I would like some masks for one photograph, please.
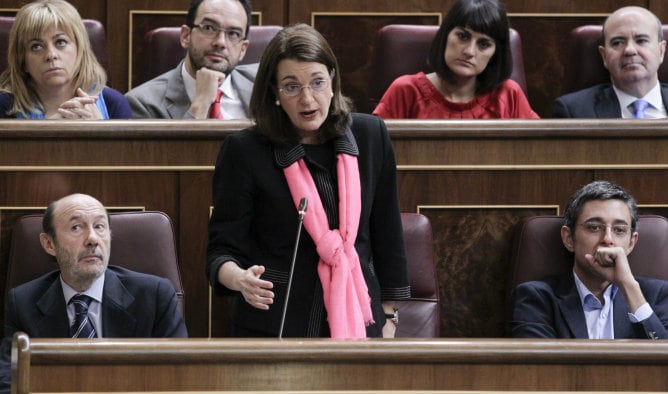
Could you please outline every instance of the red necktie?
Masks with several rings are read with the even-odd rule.
[[[223,92],[219,89],[217,92],[215,100],[210,107],[209,118],[214,119],[223,119],[223,116],[220,105],[221,95],[222,97]]]

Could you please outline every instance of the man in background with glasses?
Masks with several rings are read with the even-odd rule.
[[[249,44],[248,35],[251,18],[251,6],[248,0],[192,0],[189,7],[185,25],[181,26],[180,39],[181,44],[187,51],[184,60],[175,68],[133,89],[126,94],[135,118],[194,118],[245,119],[249,117],[248,108],[258,64],[236,65],[243,59]]]
[[[566,208],[561,234],[563,244],[574,256],[573,271],[566,274],[520,284],[513,292],[510,330],[512,337],[525,338],[571,338],[600,339],[633,338],[668,339],[668,282],[662,280],[638,278],[633,276],[627,257],[636,244],[639,235],[636,229],[638,214],[635,199],[620,186],[606,181],[597,181],[584,186],[571,197]]]

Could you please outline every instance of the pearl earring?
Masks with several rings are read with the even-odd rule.
[[[277,99],[275,102],[276,107],[277,106],[280,106],[280,101]]]

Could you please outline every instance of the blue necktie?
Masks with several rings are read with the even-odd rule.
[[[634,109],[633,114],[634,118],[645,118],[645,109],[649,106],[648,102],[642,99],[638,99],[632,103]]]
[[[90,297],[83,294],[78,294],[71,298],[70,303],[74,304],[75,312],[75,320],[70,329],[70,334],[72,338],[92,338],[96,337],[96,332],[88,316],[88,310],[90,303],[94,300]]]

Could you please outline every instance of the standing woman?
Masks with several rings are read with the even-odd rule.
[[[0,76],[0,118],[69,119],[90,119],[131,118],[132,114],[128,103],[122,94],[106,86],[106,73],[94,55],[86,29],[76,9],[65,0],[40,0],[25,5],[18,11],[9,36],[8,55],[8,67]]]
[[[250,106],[256,125],[226,138],[217,159],[213,181],[213,211],[209,226],[207,277],[218,294],[236,294],[231,335],[239,337],[276,337],[279,333],[298,221],[298,206],[302,197],[308,198],[308,208],[304,218],[304,227],[298,249],[284,331],[285,337],[328,337],[341,338],[394,337],[394,301],[408,298],[410,294],[396,184],[396,165],[393,150],[383,121],[374,116],[351,113],[349,101],[341,92],[338,64],[329,44],[316,30],[304,23],[282,29],[267,46],[260,62]]]
[[[432,43],[428,59],[429,64],[435,71],[426,75],[422,72],[397,78],[386,91],[373,113],[385,119],[417,118],[422,119],[435,119],[454,118],[459,119],[538,118],[518,84],[509,78],[512,71],[512,59],[510,47],[509,26],[504,5],[499,0],[457,0],[445,17]]]

